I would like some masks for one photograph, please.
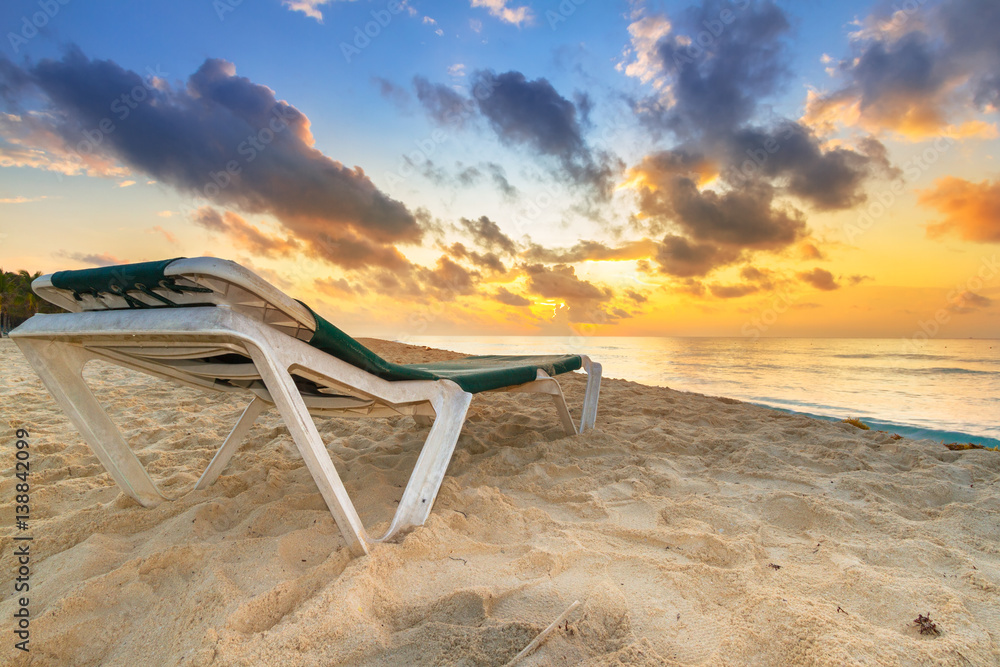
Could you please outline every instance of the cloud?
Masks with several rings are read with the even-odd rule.
[[[48,196],[27,197],[21,196],[9,198],[0,198],[0,204],[14,204],[31,203],[48,199]]]
[[[593,103],[587,95],[577,95],[575,102],[564,97],[544,78],[529,80],[521,72],[509,71],[498,75],[490,70],[476,70],[470,77],[470,97],[450,86],[433,83],[421,76],[414,77],[413,84],[419,101],[430,118],[439,125],[462,129],[475,119],[483,119],[502,144],[513,147],[522,147],[539,156],[551,159],[559,166],[560,174],[572,183],[587,187],[596,198],[605,199],[610,198],[619,161],[613,155],[590,149],[583,135]],[[505,175],[494,173],[494,180],[500,187],[509,186]]]
[[[413,162],[409,156],[404,156],[403,161],[419,170],[423,176],[437,185],[442,186],[450,186],[473,187],[488,178],[503,198],[509,202],[517,200],[520,196],[520,190],[508,180],[506,172],[502,166],[493,162],[482,162],[476,165],[466,166],[460,162],[456,162],[456,172],[450,173],[443,167],[439,166],[428,158],[418,165]]]
[[[454,258],[468,261],[477,266],[488,269],[496,273],[506,273],[507,269],[498,255],[492,252],[483,254],[469,249],[463,244],[459,242],[455,242],[445,250]]]
[[[975,183],[955,177],[946,177],[936,181],[931,189],[918,191],[918,201],[921,206],[935,209],[945,217],[942,221],[927,227],[928,237],[935,238],[954,235],[966,241],[985,243],[1000,243],[1000,180],[994,181],[985,180],[979,183]]]
[[[889,162],[886,147],[873,137],[858,139],[856,148],[829,145],[809,127],[775,114],[764,100],[782,91],[789,78],[789,55],[784,45],[792,25],[781,8],[772,1],[733,4],[714,0],[704,0],[671,20],[639,10],[630,28],[632,46],[620,70],[652,87],[654,92],[634,101],[634,111],[655,136],[671,135],[677,143],[670,149],[652,151],[626,172],[625,186],[637,193],[639,206],[633,225],[654,234],[667,233],[656,258],[662,272],[685,278],[702,276],[741,259],[746,251],[779,252],[809,237],[803,205],[818,211],[846,210],[867,201],[866,184],[873,179],[899,175]],[[759,122],[766,112],[767,123]]]
[[[118,183],[118,187],[120,188],[124,188],[129,187],[136,184],[136,181],[132,180],[126,180]]]
[[[150,233],[158,233],[162,235],[168,242],[173,243],[177,242],[176,236],[172,233],[165,229],[161,225],[157,225],[146,231]]]
[[[500,287],[493,296],[495,300],[506,305],[518,307],[528,306],[532,303],[529,299],[511,292],[506,288]]]
[[[973,117],[975,111],[995,112],[1000,99],[1000,47],[995,37],[1000,28],[1000,4],[983,0],[946,0],[917,10],[908,8],[887,13],[884,4],[865,19],[860,30],[853,35],[853,53],[839,62],[833,70],[842,85],[830,92],[813,92],[808,99],[804,122],[829,133],[839,126],[858,126],[873,132],[889,131],[912,140],[938,136],[963,137],[996,137],[996,126]]]
[[[398,85],[387,79],[378,76],[374,76],[370,79],[377,86],[382,97],[392,102],[398,108],[404,111],[408,111],[412,102],[412,97],[408,90]]]
[[[584,138],[581,123],[590,102],[583,98],[583,104],[576,104],[559,94],[546,78],[528,80],[521,72],[509,71],[498,75],[491,71],[480,70],[474,73],[472,79],[474,90],[491,90],[490,94],[475,95],[476,102],[480,113],[487,121],[502,143],[512,146],[524,146],[539,155],[555,158],[564,174],[574,182],[592,187],[595,193],[603,197],[609,197],[614,178],[613,167],[614,160],[608,155],[596,153],[589,148]]]
[[[960,314],[967,314],[990,307],[994,304],[994,300],[988,297],[966,290],[957,296],[949,306],[950,311]]]
[[[807,127],[791,121],[783,121],[771,129],[748,127],[735,131],[726,141],[727,181],[738,184],[763,177],[772,182],[781,182],[781,192],[794,196],[821,211],[850,209],[865,201],[864,184],[873,176],[898,178],[899,173],[890,163],[887,150],[883,144],[871,136],[861,140],[857,150],[843,147],[824,149],[818,137]]]
[[[443,255],[438,260],[436,265],[432,270],[421,267],[420,273],[425,285],[435,291],[439,298],[449,300],[458,295],[465,295],[472,294],[479,274],[465,268]]]
[[[517,244],[501,230],[498,224],[486,216],[482,216],[477,219],[460,218],[460,225],[479,247],[509,255],[517,253]]]
[[[800,259],[807,261],[822,260],[826,260],[827,256],[813,243],[807,242],[803,242],[798,249],[798,254]]]
[[[574,267],[567,265],[559,265],[548,267],[541,264],[531,264],[524,267],[529,277],[528,288],[533,292],[543,297],[551,299],[562,299],[568,301],[604,301],[611,297],[610,293],[588,281],[577,278]]]
[[[292,238],[283,239],[266,234],[237,214],[231,211],[220,214],[217,210],[209,206],[202,206],[190,216],[194,223],[209,230],[226,236],[236,247],[247,251],[254,255],[264,257],[287,257],[300,250],[302,245]]]
[[[507,5],[514,4],[507,0],[471,0],[471,7],[476,8],[480,7],[488,9],[490,14],[504,22],[510,23],[519,27],[524,24],[533,22],[534,16],[529,7],[525,6],[512,7]]]
[[[319,8],[325,5],[338,0],[282,0],[282,5],[292,11],[296,11],[301,12],[307,16],[314,19],[319,23],[323,23],[323,15]],[[352,2],[355,0],[346,0]]]
[[[728,130],[750,120],[761,98],[776,92],[790,74],[782,40],[790,30],[790,23],[782,10],[770,0],[748,4],[745,9],[734,12],[731,5],[714,0],[704,0],[701,4],[690,7],[674,25],[664,18],[656,20],[647,16],[636,20],[630,30],[635,61],[626,68],[626,73],[641,80],[658,82],[657,94],[642,101],[640,107],[651,124],[668,130],[685,139]],[[718,23],[725,31],[717,37],[705,32],[707,26]],[[722,24],[719,17],[726,8],[736,16],[728,24]],[[712,39],[698,41],[701,32]]]
[[[800,280],[820,290],[827,291],[831,291],[841,288],[840,284],[836,282],[832,273],[820,268],[815,268],[811,271],[798,273],[797,276]]]
[[[624,290],[624,296],[638,304],[645,303],[648,301],[648,297],[645,295],[640,293],[635,290],[629,289]]]
[[[636,241],[628,242],[616,247],[610,246],[600,242],[583,240],[568,249],[554,249],[532,244],[523,256],[527,260],[533,262],[572,264],[587,261],[623,261],[641,259],[652,257],[656,252],[657,244],[649,239],[644,239]]]
[[[432,83],[423,76],[414,76],[413,83],[418,100],[430,117],[437,123],[441,125],[460,127],[464,126],[474,107],[472,101],[449,86]]]
[[[79,252],[57,251],[54,256],[70,259],[86,265],[90,267],[99,266],[111,266],[129,263],[127,260],[120,259],[108,253],[85,253]]]
[[[739,251],[706,243],[697,243],[678,235],[668,234],[662,240],[655,256],[660,272],[678,277],[689,278],[705,276],[716,268],[737,262],[740,257]]]
[[[757,292],[761,289],[755,285],[745,285],[710,285],[709,289],[712,295],[721,299],[725,299],[740,298]]]
[[[234,64],[210,58],[189,78],[185,89],[173,89],[160,77],[143,77],[110,61],[90,60],[75,48],[59,60],[44,60],[19,71],[28,82],[19,84],[24,97],[40,93],[48,104],[43,125],[52,136],[62,137],[62,154],[92,152],[146,174],[185,193],[244,213],[272,215],[300,241],[308,254],[343,266],[356,265],[359,256],[345,254],[345,248],[358,249],[370,261],[391,261],[399,255],[393,244],[419,242],[424,232],[414,215],[401,203],[381,192],[360,167],[349,168],[314,149],[309,119],[289,103],[277,100],[273,90],[236,75]],[[102,123],[111,123],[114,129],[93,141]],[[56,150],[49,143],[43,150]]]

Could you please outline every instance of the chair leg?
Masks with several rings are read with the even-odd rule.
[[[601,364],[591,361],[589,357],[583,356],[584,368],[588,375],[584,401],[581,418],[580,431],[582,432],[594,428],[599,399],[600,387],[602,375],[602,368]]]
[[[386,541],[401,532],[424,523],[429,515],[442,483],[463,426],[466,414],[473,395],[465,392],[452,382],[445,380],[437,383],[442,391],[430,400],[437,415],[419,456],[390,526],[385,534],[376,541]]]
[[[73,344],[16,338],[15,342],[52,395],[122,491],[146,507],[154,507],[165,499],[149,477],[144,467],[128,446],[116,425],[111,420],[81,376],[85,364],[94,357],[85,350]]]
[[[247,407],[228,436],[207,467],[195,486],[195,490],[203,490],[215,482],[227,464],[239,449],[258,416],[266,409],[267,405],[261,398],[255,397]]]
[[[367,555],[369,538],[342,481],[333,464],[329,453],[285,364],[280,362],[270,353],[253,346],[246,346],[307,467],[322,495],[347,543],[349,550],[355,555]]]

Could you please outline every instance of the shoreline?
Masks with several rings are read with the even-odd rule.
[[[970,443],[980,445],[994,451],[1000,451],[1000,439],[958,431],[952,431],[929,429],[913,425],[862,417],[861,421],[874,430],[883,430],[896,433],[905,437],[916,440],[924,439],[928,440],[953,443]],[[834,422],[843,422],[845,417],[834,416],[814,413],[800,410],[794,410],[764,403],[750,402],[751,404],[792,415],[799,415],[820,420]]]

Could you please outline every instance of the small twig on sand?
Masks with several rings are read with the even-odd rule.
[[[519,653],[513,659],[506,663],[505,667],[510,667],[515,664],[538,648],[546,638],[562,621],[566,619],[575,608],[580,605],[580,601],[574,601],[569,607],[546,628],[529,644]]]
[[[455,557],[448,556],[449,559],[456,561],[461,561],[465,564],[467,565],[468,563],[466,559]]]

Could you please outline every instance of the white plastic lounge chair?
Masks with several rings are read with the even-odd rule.
[[[165,500],[82,378],[82,369],[89,360],[101,359],[185,385],[220,391],[241,391],[254,396],[194,488],[203,490],[217,479],[262,411],[273,405],[277,407],[351,551],[360,556],[372,545],[423,523],[429,515],[462,428],[473,393],[489,390],[550,393],[568,436],[578,432],[554,375],[582,368],[589,374],[579,430],[594,427],[602,367],[583,355],[507,357],[472,357],[446,362],[398,365],[383,359],[259,277],[234,262],[205,257],[58,272],[35,279],[31,287],[41,297],[71,312],[36,315],[9,334],[123,492],[148,507]],[[376,541],[367,535],[310,415],[369,417],[411,415],[421,423],[433,423],[387,533]]]

